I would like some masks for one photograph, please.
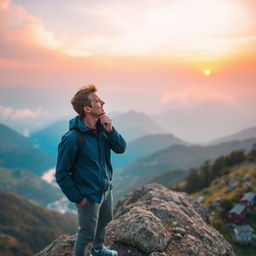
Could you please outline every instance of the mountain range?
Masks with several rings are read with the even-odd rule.
[[[19,134],[10,128],[0,123],[0,190],[17,193],[29,200],[41,205],[46,205],[61,198],[62,194],[59,188],[52,186],[41,179],[41,175],[55,164],[55,160],[52,156],[45,153],[34,147],[32,140]]]
[[[239,141],[224,143],[230,140],[229,136],[221,139],[222,143],[203,146],[193,145],[181,139],[170,133],[163,133],[167,131],[156,123],[149,117],[142,113],[138,113],[134,111],[124,113],[116,113],[113,117],[113,122],[118,130],[126,137],[132,139],[130,132],[136,127],[140,127],[139,131],[144,131],[141,133],[133,133],[133,140],[128,142],[126,153],[121,155],[112,154],[112,162],[115,170],[114,181],[117,198],[133,188],[144,184],[156,179],[162,180],[171,176],[174,183],[184,178],[189,168],[200,165],[203,162],[241,147],[250,148],[254,140],[242,141],[238,139],[245,138],[256,137],[256,129],[253,128],[244,130],[237,134],[232,135],[232,139]],[[17,187],[25,187],[24,178],[21,186],[13,174],[17,174],[17,170],[25,172],[28,171],[40,177],[47,169],[54,167],[56,156],[58,143],[61,137],[68,129],[68,120],[60,120],[36,132],[29,138],[20,135],[4,125],[0,126],[1,135],[0,150],[1,154],[0,163],[0,167],[16,171],[10,171],[12,177],[18,185],[13,186],[9,191],[18,192]],[[46,202],[48,199],[41,198],[39,203]],[[45,187],[40,185],[36,187],[39,195],[40,187]],[[54,199],[60,193],[55,193]],[[34,182],[32,184],[39,184],[40,182]],[[50,194],[45,197],[50,198]],[[30,193],[35,195],[38,193]]]
[[[19,169],[17,168],[13,169],[0,167],[0,190],[10,192],[16,193],[22,196],[28,200],[41,205],[46,206],[51,203],[60,199],[63,195],[61,191],[57,187],[47,183],[39,177],[32,173],[24,169]]]
[[[165,149],[139,159],[136,161],[120,169],[116,170],[113,181],[116,193],[116,199],[133,189],[148,183],[155,177],[167,172],[169,169],[170,171],[177,170],[182,170],[183,172],[179,177],[184,178],[184,171],[188,170],[192,167],[197,167],[207,160],[211,160],[223,154],[227,154],[233,150],[238,150],[242,149],[247,150],[251,149],[253,144],[256,143],[256,138],[252,139],[248,139],[243,141],[235,141],[222,143],[222,144],[206,146],[192,145],[187,146],[183,145],[174,145]]]
[[[56,157],[57,153],[57,149],[58,143],[59,143],[62,136],[63,135],[68,131],[68,120],[59,120],[42,129],[31,134],[30,138],[32,139],[34,143],[40,150],[53,156]]]
[[[178,137],[174,134],[170,132],[171,129],[163,119],[152,118],[143,113],[134,111],[130,111],[123,113],[113,113],[113,123],[115,127],[124,137],[128,144],[126,153],[123,157],[113,155],[112,160],[115,168],[123,167],[123,166],[136,160],[140,157],[145,156],[169,146],[176,144],[181,144],[186,145],[191,144]],[[31,138],[36,146],[42,151],[55,157],[57,154],[57,147],[62,135],[68,131],[68,119],[67,118],[55,122],[38,131],[31,134]],[[240,134],[235,134],[231,137],[223,137],[220,141],[216,140],[209,144],[216,144],[233,140],[237,140],[256,137],[256,129],[254,128],[244,130]],[[161,123],[157,122],[162,119]],[[163,136],[156,136],[161,135]]]
[[[141,137],[150,134],[164,134],[169,133],[168,129],[167,129],[163,127],[152,119],[152,118],[145,114],[141,112],[131,111],[117,115],[113,117],[113,123],[114,125],[117,129],[125,138],[128,143]]]
[[[243,130],[228,136],[223,137],[213,141],[209,144],[217,144],[230,141],[234,141],[235,140],[240,141],[251,138],[255,138],[256,136],[256,127],[250,127],[252,128],[245,129]]]
[[[50,211],[45,208],[37,206],[29,202],[20,196],[9,192],[0,191],[0,255],[13,256],[32,256],[50,243],[54,239],[63,233],[67,233],[71,234],[75,232],[77,228],[77,222],[75,216],[62,215],[62,214]]]
[[[115,127],[125,138],[128,143],[141,137],[146,135],[153,134],[160,134],[167,133],[167,130],[163,128],[148,116],[142,113],[138,113],[134,111],[123,113],[118,113],[114,114],[113,119],[113,123]],[[69,124],[67,119],[57,121],[46,127],[38,131],[31,134],[30,136],[34,143],[40,150],[53,156],[57,156],[57,146],[61,139],[62,135],[66,133],[68,129]]]
[[[55,158],[54,157],[35,148],[32,140],[19,134],[10,128],[0,123],[0,166],[8,168],[16,168],[25,169],[30,171],[37,175],[41,175],[45,171],[53,166],[55,162]]]
[[[124,155],[112,154],[112,160],[113,166],[119,168],[131,163],[144,156],[152,154],[158,151],[176,144],[185,145],[186,145],[190,144],[178,138],[171,134],[148,134],[150,135],[145,135],[127,144],[127,147]]]

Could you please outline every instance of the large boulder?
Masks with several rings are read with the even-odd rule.
[[[165,256],[169,255],[174,256],[191,256],[195,255],[200,256],[233,256],[232,246],[208,223],[208,216],[205,208],[201,205],[195,202],[185,193],[171,191],[159,184],[149,184],[128,194],[118,202],[114,213],[114,217],[107,227],[106,243],[109,247],[118,251],[120,256]],[[75,237],[61,236],[36,256],[67,256],[71,255]]]

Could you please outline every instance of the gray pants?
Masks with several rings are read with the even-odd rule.
[[[107,224],[111,221],[113,214],[113,205],[112,200],[113,202],[112,190],[108,190],[104,193],[103,198],[101,203],[96,203],[90,200],[87,200],[86,205],[82,206],[76,203],[78,214],[79,228],[77,238],[75,242],[74,249],[74,256],[85,256],[86,247],[89,242],[93,242],[93,247],[96,249],[101,249],[104,241],[105,235],[105,229]]]

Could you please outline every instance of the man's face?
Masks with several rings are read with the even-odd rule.
[[[89,97],[90,97],[91,101],[91,106],[89,107],[85,107],[90,110],[88,111],[90,112],[86,112],[96,117],[100,117],[100,116],[105,114],[104,108],[103,107],[105,103],[105,102],[101,100],[97,93],[91,93]]]

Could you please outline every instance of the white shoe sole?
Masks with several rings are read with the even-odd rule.
[[[89,256],[93,256],[91,253]],[[118,253],[115,255],[118,256]]]

